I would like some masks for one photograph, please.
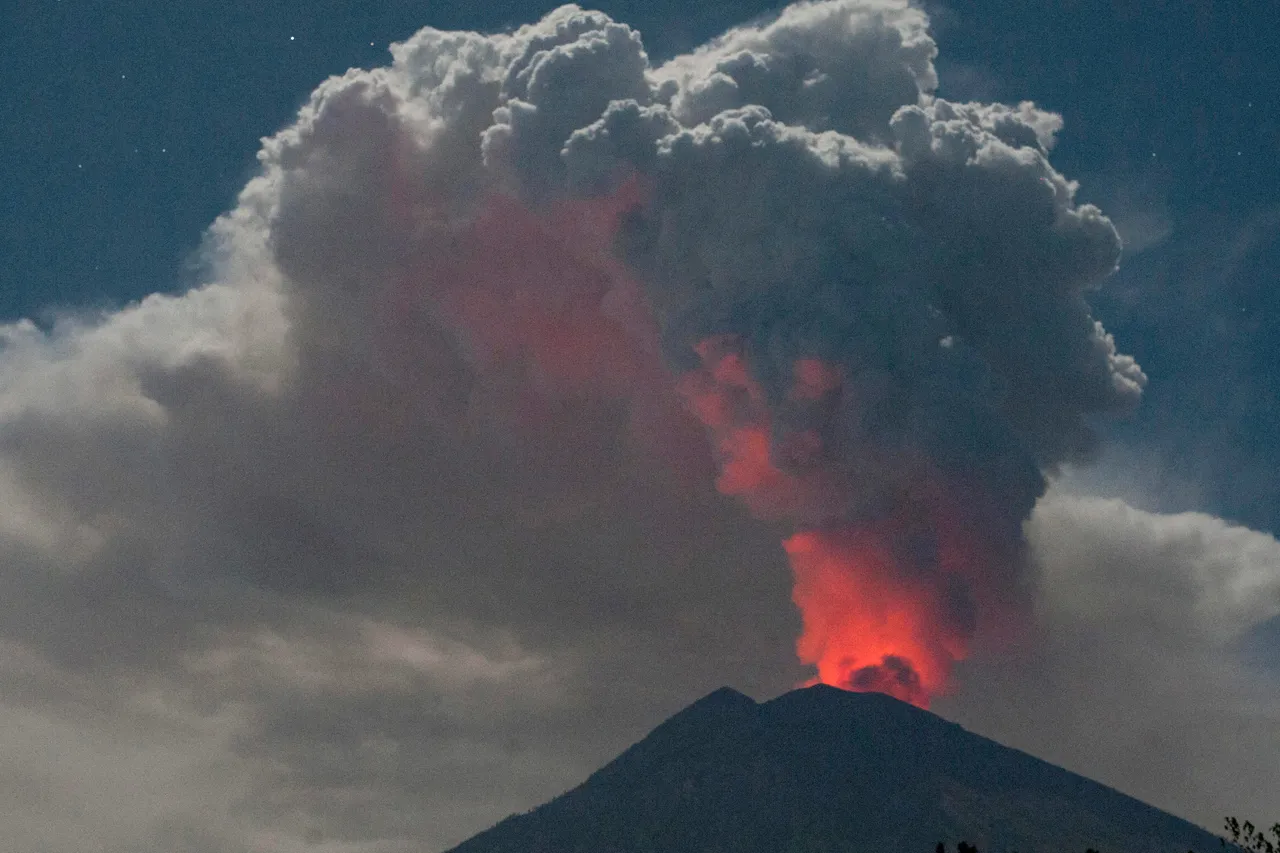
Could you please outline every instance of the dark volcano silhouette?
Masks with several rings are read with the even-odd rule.
[[[794,691],[764,704],[724,687],[681,711],[576,788],[528,813],[511,817],[453,849],[452,853],[899,853],[931,853],[938,842],[970,841],[984,851],[1083,853],[1089,846],[1107,853],[1208,853],[1219,849],[1218,839],[1200,828],[1093,781],[971,733],[935,715],[886,696],[818,686]]]

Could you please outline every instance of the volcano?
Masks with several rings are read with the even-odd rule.
[[[523,815],[514,815],[453,849],[452,853],[840,853],[858,851],[931,852],[939,842],[968,841],[984,851],[1137,853],[1207,853],[1220,848],[1217,838],[1201,828],[1098,783],[972,733],[936,715],[885,695],[813,686],[761,703],[725,687],[684,709],[574,789]]]

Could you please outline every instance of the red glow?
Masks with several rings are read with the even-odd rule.
[[[632,179],[608,197],[564,200],[537,212],[512,198],[491,197],[477,218],[457,235],[447,263],[433,275],[440,285],[438,310],[463,340],[471,360],[482,374],[517,375],[524,392],[507,418],[526,431],[543,421],[548,425],[535,445],[572,443],[573,434],[565,435],[564,418],[548,414],[581,405],[584,399],[613,402],[622,414],[622,428],[633,449],[665,463],[664,469],[684,481],[705,483],[711,467],[704,436],[680,405],[660,349],[658,329],[640,285],[612,254],[612,241],[621,216],[645,198],[644,186]]]
[[[978,609],[999,605],[999,586],[988,583],[974,510],[927,476],[915,477],[923,496],[912,496],[904,519],[887,518],[877,530],[840,521],[850,500],[849,472],[831,463],[821,419],[832,403],[849,404],[852,387],[843,369],[817,358],[798,358],[780,399],[769,399],[740,341],[732,335],[710,336],[694,347],[703,364],[679,377],[674,389],[660,352],[659,334],[639,284],[610,252],[620,217],[644,199],[644,186],[633,180],[606,198],[563,201],[537,211],[503,195],[488,197],[470,219],[432,210],[429,202],[393,192],[393,215],[435,233],[421,241],[385,301],[389,349],[406,346],[404,362],[458,378],[434,383],[440,400],[428,400],[432,421],[452,418],[459,432],[498,427],[522,463],[555,477],[595,476],[594,468],[616,464],[614,438],[628,438],[633,448],[665,461],[668,469],[695,480],[711,473],[704,437],[710,436],[718,491],[741,500],[757,518],[786,521],[798,530],[783,543],[795,577],[793,599],[804,620],[796,654],[816,671],[816,680],[851,690],[876,690],[922,706],[947,687],[952,665],[967,655],[970,628],[957,621],[945,594],[945,580],[956,577],[973,589]],[[908,565],[892,546],[899,532],[922,520],[937,545],[931,566]],[[791,406],[800,416],[783,426],[776,423],[770,406]],[[372,397],[377,406],[390,406],[395,394]]]
[[[842,479],[831,466],[824,465],[824,443],[817,428],[792,429],[776,436],[764,391],[752,375],[740,343],[733,336],[715,336],[694,347],[704,364],[680,378],[679,388],[689,408],[710,431],[719,467],[718,490],[741,499],[758,517],[788,519],[802,528],[783,543],[795,577],[793,596],[804,625],[796,646],[799,660],[816,668],[815,681],[850,690],[882,692],[923,707],[947,688],[953,663],[967,656],[971,626],[958,619],[946,597],[947,582],[978,586],[979,606],[993,604],[980,596],[984,572],[974,513],[962,510],[923,464],[916,493],[904,505],[901,518],[893,514],[875,525],[821,520],[840,517]],[[809,407],[848,392],[842,370],[817,358],[796,360],[787,399]],[[925,524],[935,539],[929,566],[906,565],[891,543],[902,538],[913,525]]]
[[[839,388],[843,382],[843,377],[838,369],[815,358],[805,358],[796,361],[793,368],[794,382],[791,392],[792,399],[819,400]]]
[[[941,628],[947,621],[929,584],[904,578],[891,553],[872,534],[851,530],[807,531],[795,534],[784,543],[796,579],[792,597],[803,617],[803,629],[796,648],[801,662],[817,667],[817,681],[846,689],[882,692],[926,708],[931,697],[945,690],[952,664],[966,655],[964,638],[947,635]]]
[[[474,221],[457,236],[451,266],[440,271],[441,307],[454,327],[463,331],[472,359],[484,369],[503,363],[525,365],[532,379],[547,391],[565,393],[591,391],[626,397],[637,381],[655,378],[661,366],[657,356],[656,333],[647,317],[637,311],[628,317],[624,309],[642,304],[635,292],[638,286],[617,267],[601,244],[601,232],[611,226],[619,211],[596,201],[584,201],[539,215],[510,198],[495,197]]]
[[[695,348],[705,363],[702,369],[688,372],[679,379],[678,387],[690,410],[709,429],[719,469],[716,487],[722,493],[740,498],[760,517],[770,518],[782,515],[799,502],[799,492],[804,485],[801,479],[776,467],[771,458],[770,419],[761,388],[749,375],[745,361],[732,335],[705,339]]]
[[[660,351],[659,333],[641,286],[613,255],[613,242],[621,217],[647,198],[641,181],[627,180],[610,195],[589,199],[566,199],[535,209],[506,194],[490,194],[463,216],[452,203],[414,196],[407,188],[415,185],[408,156],[394,163],[390,210],[398,223],[414,223],[413,252],[379,304],[379,359],[396,366],[394,374],[412,376],[432,373],[414,399],[435,425],[446,422],[463,433],[492,435],[504,450],[503,465],[526,465],[563,481],[590,480],[617,466],[620,450],[663,464],[643,469],[704,487],[712,470],[703,431],[682,405]]]

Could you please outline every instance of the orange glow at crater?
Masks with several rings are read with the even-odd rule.
[[[705,340],[695,347],[703,366],[680,377],[679,389],[689,409],[710,432],[719,470],[718,491],[741,499],[758,518],[789,519],[801,529],[783,542],[795,579],[792,599],[802,614],[803,630],[796,647],[799,660],[816,668],[814,681],[850,690],[881,692],[922,707],[947,688],[952,665],[968,655],[968,632],[950,611],[946,596],[948,582],[971,580],[973,552],[963,547],[962,524],[930,520],[938,541],[929,566],[903,564],[907,558],[893,549],[894,536],[902,534],[902,519],[889,518],[880,523],[812,522],[812,518],[839,516],[841,478],[823,463],[823,440],[817,428],[793,429],[777,436],[761,385],[752,377],[739,340],[725,334]],[[809,407],[846,392],[841,369],[813,357],[796,360],[786,398]],[[943,513],[945,501],[928,500],[913,512]]]
[[[935,589],[927,583],[906,579],[888,549],[871,534],[852,530],[833,531],[806,531],[792,535],[784,544],[796,579],[792,598],[802,614],[803,630],[796,647],[799,659],[817,668],[816,681],[849,690],[881,692],[926,708],[931,697],[945,690],[951,665],[967,655],[964,637],[948,636]]]

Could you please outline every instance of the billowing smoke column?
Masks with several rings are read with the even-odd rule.
[[[460,432],[494,420],[510,422],[516,447],[587,441],[572,433],[575,409],[596,400],[616,410],[619,435],[687,472],[687,414],[702,424],[716,462],[716,487],[780,530],[795,576],[794,600],[804,620],[797,653],[823,683],[889,693],[922,705],[941,690],[976,638],[1013,630],[1023,611],[1023,523],[1044,489],[1044,472],[1092,449],[1091,417],[1133,407],[1146,378],[1090,315],[1084,295],[1116,268],[1120,245],[1113,225],[1095,207],[1073,203],[1074,187],[1047,160],[1060,119],[1031,105],[951,103],[937,97],[927,17],[900,0],[831,0],[791,6],[768,24],[734,30],[690,55],[653,67],[636,32],[604,15],[568,6],[508,36],[423,32],[395,49],[396,65],[383,86],[322,88],[312,106],[311,133],[325,134],[325,114],[359,108],[382,118],[374,136],[396,154],[390,174],[358,180],[386,185],[401,241],[371,242],[370,257],[394,257],[390,315],[422,315],[417,354],[447,352],[471,372],[463,407],[427,401]],[[320,218],[295,225],[314,237],[336,216],[347,230],[378,232],[356,202],[337,194],[333,205],[294,205]],[[291,270],[279,249],[285,273],[299,281],[339,281],[332,269]],[[288,166],[291,138],[278,138],[267,154]],[[328,335],[322,317],[302,325]],[[370,145],[341,137],[332,146]]]

